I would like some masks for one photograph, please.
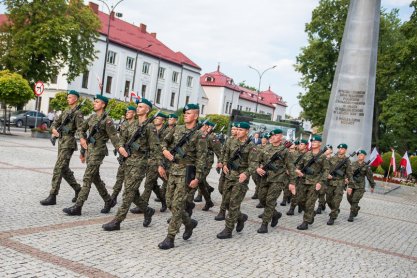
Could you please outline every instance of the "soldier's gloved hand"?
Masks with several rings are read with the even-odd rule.
[[[259,166],[256,170],[256,171],[260,176],[264,176],[266,172],[261,168]]]
[[[296,186],[293,184],[289,184],[289,188],[290,192],[294,195],[296,195]]]
[[[315,187],[316,191],[319,191],[321,188],[321,184],[320,183],[316,183]]]
[[[59,137],[60,135],[58,131],[54,128],[52,130],[52,135],[55,137]]]
[[[82,147],[83,148],[86,150],[88,149],[88,147],[86,139],[82,138],[80,138],[80,144]]]
[[[164,150],[163,153],[164,157],[170,161],[173,161],[174,160],[174,156],[167,150]]]
[[[166,170],[161,166],[158,167],[158,172],[161,177],[166,180],[167,180]]]
[[[223,170],[225,174],[229,174],[229,170],[226,164],[225,166],[224,164],[223,169]]]
[[[352,193],[352,188],[347,188],[347,195],[351,195]]]
[[[241,173],[239,176],[239,183],[243,183],[247,178],[246,174],[245,173]]]
[[[296,173],[298,177],[302,177],[305,175],[301,172],[302,171],[298,169],[294,171],[296,172],[294,173]]]
[[[124,157],[128,157],[128,153],[126,151],[124,147],[120,147],[118,150],[120,154]]]
[[[195,188],[198,186],[199,180],[198,179],[194,179],[190,182],[189,187],[194,189]]]

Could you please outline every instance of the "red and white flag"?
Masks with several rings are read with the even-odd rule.
[[[390,149],[392,150],[392,155],[390,161],[390,166],[392,166],[393,173],[395,174],[396,172],[396,164],[395,157],[395,153],[394,149]]]
[[[312,135],[310,134],[308,141],[307,150],[311,150],[312,142],[311,144]]]
[[[103,86],[101,81],[98,75],[96,75],[96,78],[98,82],[99,90],[101,91]]]
[[[130,99],[132,100],[133,99],[135,101],[140,99],[140,97],[136,95],[137,94],[133,91],[131,91],[130,94]]]
[[[403,157],[402,157],[400,165],[404,168],[407,175],[407,176],[411,174],[412,173],[412,169],[410,161],[408,155],[407,151],[406,151]]]
[[[381,156],[378,152],[376,148],[376,146],[372,151],[370,155],[370,161],[371,161],[370,165],[374,167],[378,167],[379,165],[383,163],[383,160]]]

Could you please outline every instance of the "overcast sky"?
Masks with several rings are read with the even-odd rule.
[[[319,0],[213,0],[209,1],[195,0],[125,0],[117,6],[116,11],[122,13],[124,20],[137,25],[142,22],[147,25],[148,32],[157,32],[157,38],[174,51],[181,51],[202,68],[201,74],[215,71],[219,62],[221,71],[234,79],[235,83],[243,81],[248,85],[258,87],[259,78],[257,73],[248,67],[248,64],[262,71],[270,66],[277,65],[275,69],[268,71],[262,78],[261,90],[265,90],[270,86],[273,91],[282,96],[288,104],[287,114],[297,116],[301,110],[296,96],[303,90],[298,85],[300,75],[294,71],[295,58],[300,52],[300,48],[307,45],[306,35],[304,31],[305,25],[311,18],[311,12],[318,4]],[[382,0],[382,6],[388,10],[395,8],[400,9],[400,17],[404,20],[408,20],[412,10],[408,7],[412,0]],[[95,0],[90,1],[100,4],[100,10],[107,12],[103,4]],[[106,0],[111,5],[117,3],[117,0]],[[4,7],[0,7],[0,12],[4,14]]]

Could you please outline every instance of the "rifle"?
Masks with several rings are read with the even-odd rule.
[[[236,160],[241,158],[241,153],[244,148],[252,141],[252,135],[247,138],[247,139],[239,148],[235,150],[227,162],[227,167],[232,170],[238,170],[238,169],[240,165]]]
[[[144,128],[155,119],[157,115],[160,111],[157,111],[153,116],[145,120],[142,125],[139,126],[134,133],[130,138],[127,143],[126,142],[123,146],[126,151],[128,155],[127,157],[120,155],[117,159],[120,165],[122,165],[127,158],[131,156],[132,152],[132,150],[136,150],[140,147],[134,142],[141,136],[142,136]]]
[[[126,119],[122,120],[124,119],[120,119],[118,126],[116,130],[119,134],[120,133],[121,125],[125,123],[124,122],[126,121]],[[116,157],[118,152],[117,150],[118,149],[114,149],[113,152]]]
[[[87,144],[95,144],[96,141],[94,137],[100,130],[100,126],[106,118],[108,115],[109,111],[104,111],[100,119],[99,120],[93,127],[89,133],[89,134],[86,140],[87,142]],[[85,150],[82,146],[79,153],[83,156],[85,156],[86,148]]]
[[[311,175],[315,173],[310,169],[310,168],[322,154],[324,154],[327,150],[328,149],[326,145],[317,155],[312,157],[301,170],[301,171],[303,174],[307,174]]]
[[[62,136],[62,134],[61,134],[64,129],[65,126],[72,121],[75,113],[77,111],[83,106],[86,100],[85,99],[75,107],[76,108],[72,110],[62,122],[60,126],[56,129],[59,134],[60,134],[59,136],[60,139]],[[50,140],[53,146],[55,146],[57,138],[59,137],[51,136]]]
[[[353,179],[356,180],[359,178],[359,175],[362,169],[367,166],[371,163],[371,160],[368,160],[365,164],[355,170],[353,174]]]
[[[306,152],[305,152],[300,155],[299,156],[296,160],[295,159],[294,165],[297,165],[299,161],[303,158]]]
[[[225,140],[224,134],[221,132],[224,130],[225,126],[223,126],[221,130],[216,134],[217,139],[219,140],[222,145],[224,144]]]
[[[342,177],[343,176],[343,172],[340,170],[350,158],[351,156],[352,158],[355,154],[356,156],[356,152],[352,152],[349,156],[345,158],[337,164],[335,166],[329,173],[331,176],[338,176]]]
[[[293,144],[291,141],[285,141],[284,146],[285,148],[282,149],[274,153],[270,159],[261,169],[265,171],[266,173],[268,170],[272,170],[274,171],[279,170],[274,166],[276,165],[273,165],[275,161],[280,160],[282,161],[283,159],[281,155],[284,150],[289,147]],[[264,176],[265,177],[267,176],[267,172]]]

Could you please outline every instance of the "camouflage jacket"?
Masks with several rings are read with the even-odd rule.
[[[367,178],[370,184],[370,187],[373,188],[375,187],[375,182],[373,178],[373,174],[370,166],[369,165],[365,165],[364,161],[361,165],[358,161],[354,161],[351,166],[353,174],[358,168],[359,170],[358,175],[354,175],[352,180],[349,184],[348,186],[349,188],[360,189],[364,189],[365,187],[365,177]]]
[[[196,179],[201,180],[204,169],[205,169],[207,152],[207,143],[206,139],[200,131],[198,131],[193,134],[189,140],[182,148],[186,156],[182,157],[176,153],[174,162],[170,162],[169,174],[183,176],[185,176],[186,168],[187,165],[194,165],[196,168]],[[178,125],[174,127],[176,128],[169,129],[167,134],[161,142],[162,150],[170,150],[170,148],[176,145],[183,136],[192,130],[188,129],[183,125]],[[162,165],[162,159],[159,164]]]
[[[280,182],[285,183],[289,180],[290,183],[295,184],[295,168],[293,162],[292,155],[284,145],[274,146],[271,143],[261,150],[258,156],[253,162],[256,165],[253,167],[262,167],[269,163],[273,155],[279,151],[281,158],[274,161],[271,165],[273,169],[266,169],[266,177],[264,176],[267,182]]]
[[[161,151],[160,146],[156,147],[151,148],[150,156],[149,157],[148,161],[148,165],[153,166],[158,166],[161,158]],[[151,131],[153,138],[157,139],[159,145],[161,144],[160,143],[168,133],[170,129],[168,127],[159,129],[159,130],[152,124],[150,124],[151,130]]]
[[[229,170],[229,174],[225,176],[231,179],[237,179],[241,173],[245,173],[248,178],[255,173],[254,163],[249,162],[256,158],[256,148],[253,142],[251,142],[243,149],[241,153],[241,157],[234,161],[240,165],[237,170],[230,169],[229,165],[227,164],[229,160],[232,156],[235,151],[245,143],[235,139],[229,139],[225,147],[222,160],[223,158],[222,164],[228,166]]]
[[[119,140],[116,129],[112,120],[108,115],[101,123],[99,127],[99,131],[95,134],[94,138],[95,142],[88,142],[88,153],[89,157],[94,156],[99,156],[108,155],[108,150],[106,144],[110,138],[112,145],[117,149],[120,147]],[[87,131],[91,132],[96,123],[98,123],[101,118],[101,115],[94,114],[86,120],[81,125],[78,130],[79,137],[82,138],[87,139]]]
[[[328,175],[329,168],[329,164],[327,159],[324,154],[319,157],[316,160],[309,168],[311,170],[304,174],[303,183],[307,185],[314,185],[319,182],[322,186],[326,183]],[[307,151],[304,155],[300,160],[296,167],[297,169],[302,170],[305,165],[315,156],[311,151]]]
[[[67,125],[63,126],[62,130],[60,134],[59,143],[59,148],[64,149],[77,149],[77,144],[74,136],[78,128],[83,124],[84,118],[82,112],[79,110],[74,113],[71,121]],[[51,129],[58,129],[71,112],[71,109],[67,109],[59,116],[55,119],[51,126]]]
[[[222,146],[215,134],[211,133],[206,137],[207,143],[207,149],[206,166],[208,169],[211,168],[214,162],[214,155],[216,155],[218,161],[220,161],[221,154],[222,152]]]
[[[350,159],[348,159],[346,163],[337,171],[341,173],[341,175],[334,175],[329,181],[329,185],[335,186],[339,186],[344,185],[344,181],[346,177],[350,182],[352,179],[352,171]],[[340,157],[336,155],[328,159],[329,163],[329,175],[339,162],[340,162],[347,158],[346,156]]]

